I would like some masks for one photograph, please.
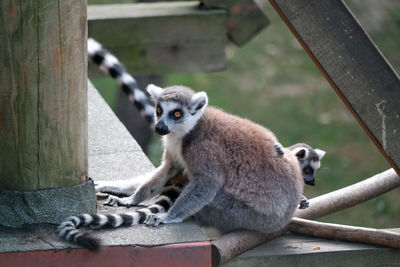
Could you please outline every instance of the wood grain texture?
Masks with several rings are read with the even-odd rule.
[[[87,167],[87,106],[86,35],[86,2],[69,0],[7,1],[1,1],[0,28],[0,93],[0,189],[30,190],[61,187],[76,184],[86,179]]]
[[[254,0],[249,0],[201,0],[201,3],[205,5],[208,8],[222,8],[228,10],[227,31],[229,39],[238,46],[242,46],[248,42],[254,37],[262,30],[270,24],[270,23],[267,17]]]
[[[398,174],[400,174],[400,92],[400,81],[399,77],[367,34],[362,28],[347,7],[342,1],[316,0],[311,1],[307,0],[293,1],[269,0],[327,79],[336,92],[353,114],[375,144]]]
[[[37,49],[36,34],[36,29],[27,26],[27,24],[36,22],[37,18],[34,13],[35,1],[25,1],[21,6],[14,3],[14,1],[1,1],[0,39],[2,40],[0,43],[0,107],[0,174],[1,186],[8,186],[12,188],[18,188],[23,181],[32,177],[37,177],[37,171],[38,160],[36,148],[38,142],[37,113],[24,113],[20,111],[23,109],[37,110],[37,102],[36,100],[38,92],[37,86],[33,86],[37,80],[37,68],[38,62],[36,54]],[[21,13],[21,9],[26,10],[30,10],[29,19]],[[13,174],[21,172],[21,176]]]
[[[88,7],[88,19],[89,35],[101,43],[121,60],[129,71],[134,74],[161,74],[177,72],[190,72],[219,70],[225,68],[226,24],[226,12],[222,10],[199,10],[197,2],[179,2],[177,3],[159,3],[100,5]],[[100,73],[91,68],[90,73],[96,75]]]

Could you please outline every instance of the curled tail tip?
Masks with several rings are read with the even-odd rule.
[[[88,233],[85,233],[85,234],[79,237],[76,241],[77,244],[88,249],[92,251],[100,251],[102,247],[101,242],[101,240],[97,238],[92,236]]]
[[[58,231],[58,235],[63,239],[67,241],[71,242],[88,249],[92,251],[100,251],[102,246],[101,244],[101,240],[97,238],[92,236],[89,232],[82,232],[74,227],[72,227],[69,225],[65,227],[60,226],[57,231]]]

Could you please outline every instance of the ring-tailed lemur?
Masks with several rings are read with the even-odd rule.
[[[310,146],[306,144],[302,143],[298,143],[293,145],[286,148],[288,150],[292,153],[298,158],[304,181],[307,185],[315,186],[315,175],[321,165],[321,161],[324,156],[326,152],[320,149],[314,149]],[[299,208],[302,209],[309,207],[309,201],[303,194],[302,196]],[[275,148],[278,154],[279,155],[283,155],[285,150],[280,143],[276,143]]]
[[[101,44],[92,38],[88,38],[88,56],[94,63],[98,65],[101,70],[108,74],[117,81],[123,91],[127,94],[129,99],[139,110],[143,116],[145,116],[150,123],[154,123],[154,107],[150,102],[147,97],[138,87],[136,81],[126,70],[121,62],[107,50],[103,48]],[[319,149],[314,150],[306,144],[302,143],[299,143],[286,148],[292,151],[296,149],[295,153],[299,160],[305,182],[310,185],[314,185],[314,177],[315,171],[320,167],[320,160],[324,156],[325,152]],[[276,143],[276,150],[278,154],[283,155],[283,147],[280,143]]]
[[[278,157],[274,145],[278,141],[273,133],[261,126],[211,107],[206,107],[208,102],[207,96],[204,92],[194,93],[191,89],[180,86],[170,87],[163,89],[150,84],[148,91],[157,103],[156,114],[157,123],[155,129],[158,134],[163,135],[164,150],[163,161],[151,177],[138,187],[132,196],[122,199],[117,198],[117,202],[122,205],[135,205],[159,193],[170,178],[182,171],[188,179],[188,183],[166,213],[149,213],[143,221],[148,225],[157,225],[161,223],[173,223],[180,222],[193,215],[204,225],[211,225],[223,232],[239,229],[246,229],[269,233],[282,230],[289,222],[300,201],[303,187],[303,183],[298,160],[291,152]],[[93,224],[89,217],[82,215],[78,220],[72,219],[60,225],[60,235],[68,240],[74,241],[82,245],[96,247],[96,241],[87,234],[79,231],[76,227]],[[95,225],[121,226],[133,221],[131,216],[97,215]]]
[[[98,65],[101,70],[108,74],[117,81],[123,91],[127,94],[129,99],[139,110],[144,117],[151,123],[153,123],[154,106],[150,102],[146,96],[137,86],[135,79],[127,72],[122,63],[99,43],[92,38],[88,38],[88,56],[94,63]],[[315,171],[319,168],[320,160],[324,156],[325,152],[319,149],[314,150],[306,144],[299,143],[287,148],[287,149],[292,150],[296,149],[296,155],[299,159],[302,172],[306,184],[313,185],[315,180],[314,177]],[[283,155],[283,147],[280,143],[276,143],[276,149],[278,154]],[[303,196],[301,203],[300,208],[308,207],[308,200]]]
[[[153,126],[154,120],[154,107],[149,101],[148,97],[139,89],[136,81],[126,70],[122,63],[113,55],[107,50],[103,48],[101,44],[96,41],[92,38],[88,38],[88,55],[89,59],[99,66],[100,69],[109,75],[116,80],[122,90],[127,94],[128,98],[136,107],[139,111],[141,115],[145,117],[148,122]]]

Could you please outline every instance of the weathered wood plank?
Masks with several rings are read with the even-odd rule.
[[[301,0],[297,1],[269,0],[309,54],[336,92],[351,111],[366,132],[398,174],[400,174],[400,79],[391,66],[353,16],[343,1],[335,1],[323,0],[317,1]]]
[[[262,30],[269,25],[270,22],[264,13],[260,8],[255,1],[251,0],[201,0],[202,4],[209,8],[225,8],[228,12],[227,29],[228,27],[227,33],[230,40],[238,46],[242,46],[248,42],[254,37]]]
[[[137,74],[161,74],[175,72],[211,71],[225,68],[226,22],[226,12],[222,10],[199,10],[197,2],[179,2],[175,3],[120,4],[116,5],[101,5],[88,7],[88,19],[89,35],[101,43],[121,60],[130,72]]]
[[[61,187],[76,184],[86,179],[87,169],[87,153],[86,104],[87,80],[85,59],[86,55],[86,0],[76,1],[46,0],[34,1],[25,0],[21,1],[1,1],[0,36],[2,41],[0,47],[0,178],[0,189],[33,190],[37,189]]]

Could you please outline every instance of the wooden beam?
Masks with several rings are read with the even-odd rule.
[[[61,187],[78,184],[87,179],[87,89],[86,38],[87,34],[86,17],[86,1],[62,0],[18,1],[6,0],[0,2],[0,155],[0,189],[30,190]]]
[[[201,0],[202,4],[209,8],[223,8],[228,11],[227,32],[229,39],[238,46],[242,46],[248,42],[262,30],[270,24],[268,19],[260,7],[252,0]]]
[[[123,4],[109,5],[96,5],[88,7],[88,19],[89,35],[101,43],[121,60],[128,70],[134,74],[162,74],[176,72],[190,72],[219,70],[225,68],[226,22],[226,12],[222,10],[203,10],[198,7],[198,2],[172,2],[168,3]]]
[[[317,0],[310,1],[306,0],[291,1],[281,0],[269,0],[273,6],[299,41],[336,92],[393,168],[400,174],[400,83],[399,77],[368,35],[359,24],[343,1]]]

